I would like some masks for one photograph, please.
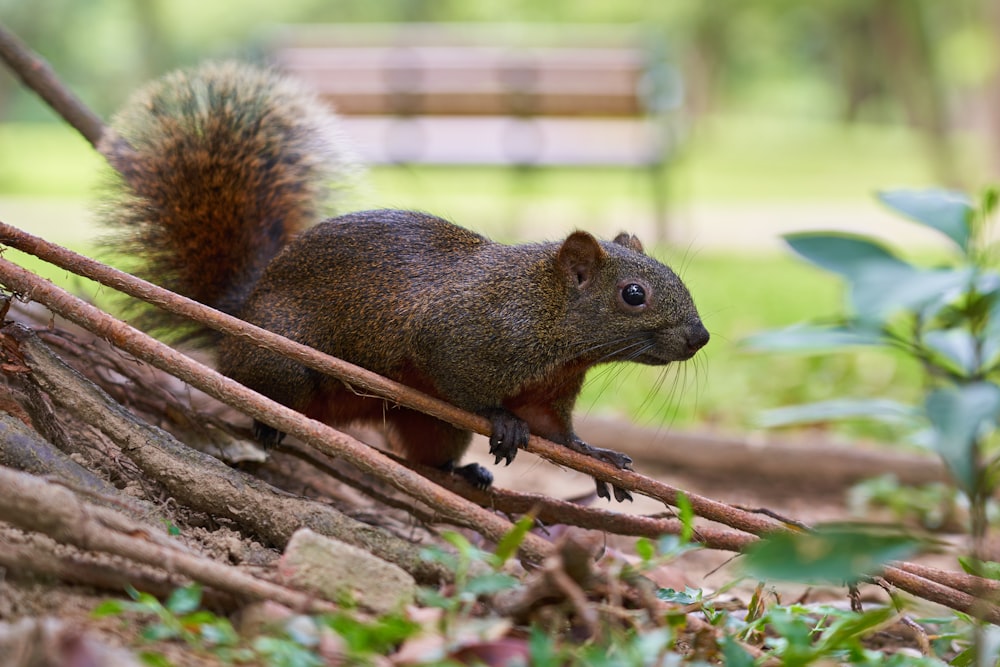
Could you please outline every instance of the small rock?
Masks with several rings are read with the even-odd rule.
[[[394,611],[413,601],[417,584],[409,574],[394,564],[385,561],[361,549],[303,528],[293,534],[278,564],[278,570],[283,579],[291,585],[313,592],[331,601],[340,601],[347,594],[363,607],[377,614]]]
[[[247,605],[241,609],[237,618],[237,629],[244,637],[252,637],[272,631],[277,628],[283,628],[284,624],[293,616],[294,612],[287,607],[272,601],[259,601]]]

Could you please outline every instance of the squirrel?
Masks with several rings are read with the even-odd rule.
[[[135,153],[103,209],[118,253],[133,260],[132,272],[202,303],[487,417],[491,421],[490,453],[509,464],[533,433],[625,469],[631,466],[630,456],[585,444],[573,431],[572,411],[588,369],[604,362],[628,361],[657,366],[687,360],[710,340],[687,288],[670,268],[647,255],[637,237],[624,233],[609,242],[577,230],[560,241],[507,246],[428,213],[399,210],[368,210],[319,221],[331,179],[345,179],[345,143],[333,128],[335,117],[311,94],[272,70],[228,61],[172,73],[140,90],[114,119],[111,126]],[[455,472],[482,489],[492,484],[492,473],[477,464],[458,465],[472,439],[469,432],[408,408],[387,408],[383,399],[359,395],[338,381],[248,342],[194,327],[184,336],[212,342],[221,373],[287,406],[333,426],[359,423],[385,427],[387,442],[409,461]],[[254,435],[264,446],[279,443],[284,434],[262,422],[254,422]],[[148,313],[141,322],[148,329],[178,332],[178,322]],[[598,496],[610,498],[608,484],[596,479]],[[617,486],[613,493],[620,502],[632,496]]]

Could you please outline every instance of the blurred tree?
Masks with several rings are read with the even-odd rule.
[[[990,59],[989,70],[984,72],[986,81],[984,87],[986,91],[984,95],[987,123],[993,146],[992,155],[992,164],[995,174],[1000,174],[1000,46],[1000,3],[993,0],[981,0],[983,25],[987,26],[991,33],[990,50],[985,56]]]
[[[109,113],[136,84],[167,68],[219,56],[255,57],[269,29],[279,23],[349,21],[457,21],[639,22],[670,38],[670,44],[684,72],[690,109],[695,116],[718,111],[752,111],[775,114],[790,112],[853,121],[905,122],[919,128],[927,138],[928,153],[945,183],[958,180],[950,138],[954,129],[970,122],[968,108],[982,109],[976,121],[994,135],[996,162],[1000,166],[1000,120],[993,109],[1000,108],[1000,75],[996,64],[1000,39],[1000,2],[996,0],[819,0],[766,0],[751,3],[744,0],[674,0],[666,4],[639,0],[484,0],[472,3],[459,0],[283,0],[244,0],[240,3],[187,0],[0,0],[0,19],[46,57],[75,90],[101,113]],[[6,73],[0,73],[0,117],[51,117],[37,105],[25,104],[29,96],[11,93],[17,86]]]

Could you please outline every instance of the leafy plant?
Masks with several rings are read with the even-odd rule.
[[[986,231],[998,203],[998,191],[990,188],[977,203],[962,193],[942,190],[884,192],[878,196],[885,205],[913,221],[939,233],[947,247],[947,260],[935,266],[917,265],[869,235],[816,232],[790,234],[784,238],[793,251],[816,266],[839,275],[846,283],[847,314],[825,325],[806,326],[758,335],[746,342],[752,349],[832,351],[861,346],[898,349],[921,362],[926,382],[923,402],[913,406],[875,397],[844,399],[783,408],[764,416],[768,426],[849,418],[865,418],[902,424],[913,441],[932,448],[944,461],[959,489],[968,497],[971,510],[971,532],[978,546],[987,532],[986,502],[997,486],[1000,463],[996,434],[1000,416],[1000,273],[991,264],[991,252]]]
[[[918,485],[903,485],[895,475],[887,474],[865,480],[852,486],[848,494],[848,503],[854,515],[859,516],[869,515],[874,508],[884,508],[897,522],[931,531],[955,531],[968,529],[968,512],[967,499],[952,485],[942,482],[934,482]],[[995,525],[1000,515],[1000,508],[994,499],[988,499],[987,504],[987,516],[991,525]]]
[[[143,627],[140,636],[147,641],[183,641],[194,650],[212,655],[226,663],[258,663],[278,667],[318,667],[326,663],[317,652],[321,627],[328,627],[342,639],[345,657],[355,664],[367,664],[419,630],[418,625],[399,615],[390,615],[372,620],[361,620],[350,610],[316,617],[294,616],[287,620],[278,632],[259,635],[248,642],[243,640],[227,619],[201,608],[202,588],[197,583],[176,590],[162,603],[155,597],[129,587],[127,591],[132,600],[106,600],[93,610],[92,615],[98,618],[132,613],[156,619]],[[164,666],[171,664],[161,653],[148,650],[139,653],[143,661],[147,665]]]
[[[139,636],[148,641],[180,640],[196,650],[211,652],[228,660],[247,660],[252,658],[252,652],[239,646],[240,638],[229,621],[201,608],[202,588],[197,583],[186,587],[178,588],[162,603],[153,595],[140,592],[130,586],[126,590],[131,600],[108,600],[100,604],[91,613],[97,618],[130,613],[153,617],[155,621],[146,625]],[[170,664],[159,654],[147,651],[141,655],[147,664]]]

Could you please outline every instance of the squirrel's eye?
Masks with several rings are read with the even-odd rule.
[[[624,286],[621,291],[621,296],[623,300],[627,305],[636,307],[644,304],[646,299],[646,290],[640,285],[635,283],[631,283]]]

